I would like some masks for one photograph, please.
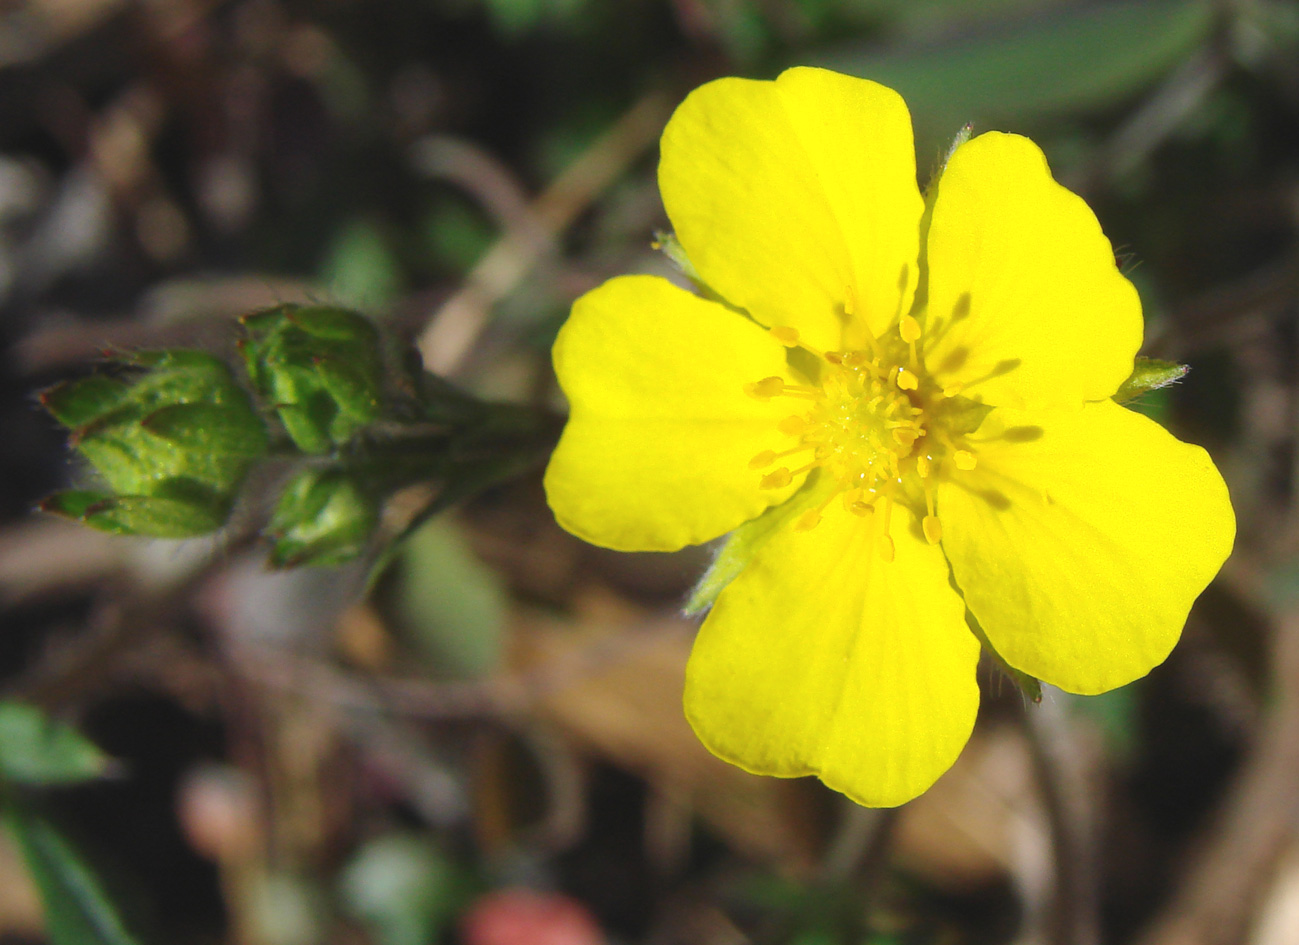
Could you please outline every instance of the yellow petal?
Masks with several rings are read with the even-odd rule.
[[[548,502],[562,527],[590,542],[619,550],[667,551],[716,538],[785,498],[802,482],[802,475],[782,489],[760,490],[761,474],[748,466],[757,453],[790,442],[777,429],[778,420],[791,413],[790,401],[778,397],[764,401],[745,394],[744,385],[786,373],[785,350],[759,326],[718,304],[697,297],[655,276],[627,276],[612,280],[578,299],[554,347],[554,364],[560,384],[570,403],[571,415],[545,475]]]
[[[1191,604],[1212,578],[1231,550],[1236,526],[1226,487],[1208,455],[1200,448],[1180,442],[1150,420],[1108,400],[1075,410],[1037,411],[996,410],[980,430],[976,469],[958,473],[938,491],[938,513],[943,525],[943,542],[957,582],[994,648],[1014,667],[1071,692],[1090,694],[1106,691],[1141,677],[1164,659],[1179,637]]]
[[[942,386],[963,385],[967,394],[991,404],[1024,407],[1073,405],[1110,396],[1130,373],[1143,331],[1139,297],[1131,284],[1116,268],[1112,248],[1085,202],[1054,181],[1041,150],[1025,137],[988,132],[957,148],[941,177],[928,238],[929,293],[924,359]]]
[[[878,334],[908,306],[915,285],[922,201],[917,188],[910,117],[899,95],[881,85],[819,69],[799,68],[785,72],[774,82],[725,78],[696,89],[677,110],[663,134],[659,182],[665,205],[680,242],[705,283],[767,325],[795,326],[806,342],[820,348],[835,349],[844,345],[845,306],[856,307]]]
[[[964,603],[950,587],[941,549],[926,543],[913,516],[898,508],[893,512],[894,561],[884,562],[870,518],[854,516],[832,501],[816,527],[805,532],[788,527],[761,549],[743,573],[723,591],[698,636],[687,670],[685,710],[697,735],[716,755],[754,773],[786,777],[816,774],[829,786],[868,806],[896,806],[923,792],[955,761],[972,728],[979,703],[975,672],[980,647],[964,622]]]

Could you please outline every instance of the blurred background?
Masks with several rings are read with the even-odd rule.
[[[112,759],[105,778],[24,792],[42,818],[0,832],[0,943],[339,945],[672,943],[1285,945],[1299,941],[1299,339],[1299,8],[1286,0],[40,0],[7,0],[0,10],[0,694],[71,724]],[[722,74],[769,78],[795,63],[825,65],[898,87],[913,109],[922,179],[964,123],[1033,135],[1060,179],[1090,201],[1145,303],[1148,354],[1190,363],[1189,377],[1138,406],[1214,455],[1231,488],[1241,527],[1234,558],[1194,609],[1180,647],[1146,679],[1097,699],[1050,692],[1035,706],[990,668],[979,726],[959,763],[930,793],[898,812],[864,811],[812,781],[756,779],[709,757],[680,714],[681,675],[694,629],[679,607],[710,554],[620,555],[585,546],[553,524],[534,471],[421,528],[369,590],[363,567],[272,572],[247,528],[187,543],[111,537],[30,512],[42,495],[85,479],[34,391],[93,369],[105,350],[180,345],[233,355],[234,317],[282,301],[326,300],[356,307],[419,347],[429,368],[484,397],[561,409],[547,350],[574,297],[616,273],[670,271],[650,241],[666,224],[654,181],[658,133],[690,88]]]

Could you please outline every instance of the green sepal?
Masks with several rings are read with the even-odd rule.
[[[1189,371],[1189,366],[1162,360],[1138,356],[1135,360],[1133,371],[1113,396],[1113,401],[1123,404],[1145,393],[1172,385],[1183,378]]]
[[[1040,680],[1013,667],[995,650],[975,616],[967,609],[965,614],[967,624],[980,643],[983,650],[998,669],[1014,683],[1024,696],[1036,704],[1042,701],[1042,692]]]
[[[710,608],[720,594],[748,565],[761,548],[784,527],[807,509],[815,507],[824,497],[818,486],[818,473],[814,470],[802,488],[785,502],[771,507],[757,517],[741,525],[726,537],[714,560],[692,591],[683,609],[687,616],[696,615]]]
[[[150,433],[170,441],[182,450],[251,459],[262,456],[268,448],[268,439],[265,426],[255,413],[245,406],[229,406],[212,404],[188,403],[162,407],[142,419],[141,426]]]
[[[81,379],[60,383],[39,393],[39,403],[63,426],[72,430],[83,427],[108,414],[119,405],[129,390],[129,386],[121,380],[103,375],[91,375]]]
[[[49,786],[73,784],[102,777],[109,771],[111,762],[108,756],[69,725],[55,720],[35,706],[11,701],[0,701],[0,781],[31,786]]]
[[[69,490],[52,495],[41,502],[40,509],[112,534],[168,538],[190,538],[212,533],[223,525],[228,513],[228,505],[218,497],[203,499],[194,496],[178,497],[129,495],[117,496],[82,490]]]
[[[364,493],[354,480],[341,471],[307,469],[295,475],[284,489],[265,533],[273,542],[269,558],[273,567],[283,568],[301,565],[331,566],[353,559],[364,551],[378,520],[378,501]]]

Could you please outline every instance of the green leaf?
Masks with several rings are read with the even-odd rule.
[[[899,91],[909,104],[917,130],[919,155],[934,154],[952,130],[973,119],[977,130],[1008,122],[1018,127],[1030,120],[1107,107],[1147,87],[1176,65],[1208,38],[1214,22],[1213,6],[1204,0],[1116,0],[1107,3],[1074,5],[1024,19],[1008,29],[960,33],[956,40],[937,45],[896,47],[883,55],[859,46],[845,46],[811,57],[811,63],[881,82]]]
[[[1190,371],[1187,365],[1139,356],[1135,360],[1133,372],[1123,383],[1113,397],[1116,402],[1125,403],[1145,393],[1167,387],[1182,379]]]
[[[739,575],[768,540],[805,510],[814,507],[822,498],[814,472],[802,489],[785,502],[770,508],[762,514],[739,527],[726,538],[713,562],[693,590],[684,608],[685,615],[696,615],[710,608],[725,587]]]
[[[381,309],[390,303],[401,291],[403,279],[401,269],[380,229],[368,220],[353,220],[334,236],[321,272],[321,279],[327,288],[328,296],[350,304],[372,309]]]
[[[44,906],[47,937],[52,945],[140,945],[140,940],[127,929],[116,907],[107,895],[97,875],[68,841],[43,818],[11,799],[6,806],[4,822],[21,851]]]
[[[427,522],[407,540],[402,550],[400,587],[397,603],[403,621],[415,646],[435,669],[451,676],[469,678],[482,676],[498,668],[505,624],[506,596],[498,576],[478,559],[455,524],[442,518]]]
[[[93,779],[104,775],[110,764],[109,758],[70,726],[54,720],[37,707],[16,702],[0,701],[0,778],[8,782],[36,786],[65,785]]]

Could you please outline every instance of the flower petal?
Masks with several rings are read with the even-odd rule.
[[[815,774],[831,787],[868,806],[896,806],[923,792],[953,763],[971,732],[979,699],[975,673],[980,647],[964,621],[964,603],[949,585],[947,565],[938,547],[925,544],[913,516],[897,507],[892,515],[896,560],[886,564],[878,550],[879,538],[868,521],[851,514],[832,501],[818,527],[802,533],[789,528],[771,540],[738,578],[723,591],[698,636],[687,669],[685,711],[698,736],[716,755],[754,773],[788,777]]]
[[[943,545],[967,603],[996,651],[1013,667],[1071,692],[1090,694],[1111,690],[1143,675],[1165,658],[1179,637],[1191,605],[1230,553],[1235,531],[1234,516],[1222,478],[1203,449],[1180,442],[1149,419],[1107,400],[1072,411],[994,411],[977,436],[993,433],[977,450],[977,467],[940,486],[937,512],[943,524]]]
[[[571,405],[571,416],[545,474],[548,501],[562,527],[590,542],[619,550],[667,551],[714,539],[787,497],[803,478],[780,490],[759,490],[760,474],[747,465],[754,455],[783,443],[775,424],[791,410],[780,398],[762,402],[744,393],[744,385],[771,376],[787,376],[785,350],[758,325],[718,304],[699,298],[656,276],[628,276],[614,279],[578,299],[554,347],[554,363],[559,382]]]
[[[1139,297],[1130,282],[1117,270],[1111,246],[1086,202],[1054,181],[1041,150],[1025,137],[987,132],[958,148],[941,176],[928,237],[929,294],[924,361],[944,386],[963,384],[969,394],[990,404],[1023,407],[1072,405],[1111,396],[1131,372],[1143,329]]]
[[[855,286],[856,304],[877,335],[909,305],[916,279],[922,201],[917,187],[910,117],[898,94],[875,83],[819,69],[799,68],[786,71],[774,82],[725,78],[696,89],[679,107],[663,133],[659,183],[666,209],[685,251],[706,284],[764,324],[795,326],[815,346],[833,349],[844,345],[845,307]]]

